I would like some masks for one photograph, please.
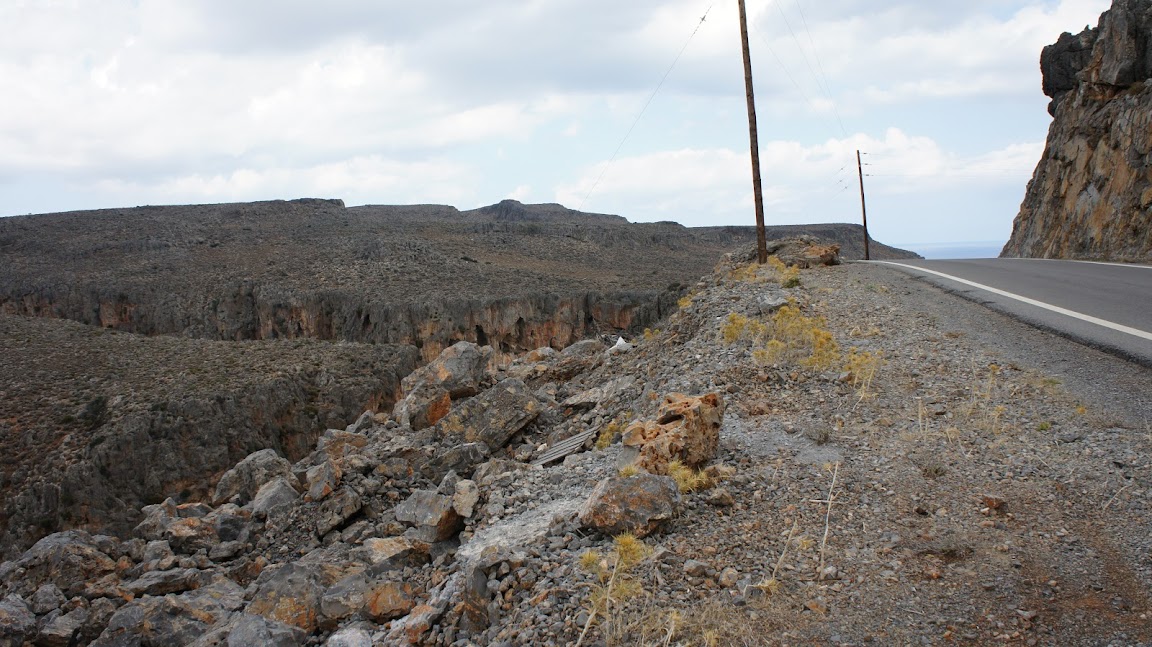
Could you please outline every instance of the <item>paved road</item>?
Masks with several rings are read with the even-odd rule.
[[[977,259],[940,261],[913,260],[882,263],[914,275],[928,282],[1044,329],[1066,336],[1088,345],[1117,354],[1152,368],[1152,265],[1122,265],[1066,261],[1014,259]]]

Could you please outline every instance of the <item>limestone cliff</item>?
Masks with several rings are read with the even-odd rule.
[[[1076,35],[1066,33],[1042,52],[1043,91],[1053,99],[1048,110],[1054,116],[1043,155],[1035,171],[1009,239],[1000,256],[1008,257],[1068,258],[1152,261],[1152,83],[1152,0],[1115,0],[1111,9],[1102,14],[1099,25]]]

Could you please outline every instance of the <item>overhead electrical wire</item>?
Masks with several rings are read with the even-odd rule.
[[[684,53],[703,25],[714,4],[710,4],[707,9],[663,76],[639,112],[611,157],[605,165],[601,172],[580,203],[578,210],[582,211],[584,206],[611,166],[643,116],[678,63]]]
[[[800,0],[795,1],[796,6],[809,41],[812,48],[813,56],[816,60],[817,66],[820,76],[823,81],[823,88],[832,108],[834,114],[843,135],[847,138],[848,134],[841,119],[830,91],[830,84],[824,69],[813,37],[807,23],[806,18],[801,5]]]

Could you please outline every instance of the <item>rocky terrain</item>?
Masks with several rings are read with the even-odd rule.
[[[301,200],[238,204],[155,207],[0,218],[0,312],[69,319],[96,326],[150,335],[171,334],[217,340],[302,338],[416,345],[426,361],[459,340],[493,346],[501,354],[516,354],[547,345],[562,347],[599,332],[638,331],[671,312],[685,285],[707,273],[720,255],[755,237],[753,227],[686,228],[674,223],[631,224],[617,216],[578,213],[556,205],[524,205],[511,201],[464,213],[448,206],[373,206],[345,208],[339,200]],[[860,227],[848,225],[772,228],[772,238],[807,233],[840,242],[845,259],[861,256]],[[911,254],[872,243],[876,257],[907,257]]]
[[[419,357],[415,347],[296,341],[216,342],[168,337],[151,338],[64,321],[0,315],[0,495],[0,555],[9,555],[55,529],[80,528],[126,533],[139,522],[139,506],[173,496],[182,499],[201,497],[219,475],[253,450],[270,448],[296,459],[310,452],[325,426],[348,424],[366,408],[389,408],[401,394],[400,380],[416,367]]]
[[[1054,116],[1043,155],[1036,169],[1002,256],[1137,261],[1152,261],[1152,82],[1152,7],[1147,0],[1114,0],[1112,7],[1100,17],[1099,25],[1076,35],[1066,33],[1042,52],[1043,91],[1053,99],[1048,110]]]
[[[1152,645],[1152,532],[1152,426],[1082,399],[1056,376],[1004,360],[1003,349],[947,326],[922,307],[929,289],[879,266],[756,267],[739,253],[693,284],[668,318],[636,338],[580,341],[559,351],[545,346],[514,357],[461,340],[402,380],[402,399],[323,433],[312,452],[298,458],[270,449],[254,452],[227,471],[204,496],[178,496],[145,507],[131,538],[72,531],[50,535],[0,566],[0,644],[71,645],[810,645],[921,644]],[[776,250],[781,258],[828,258],[831,253],[802,243]]]

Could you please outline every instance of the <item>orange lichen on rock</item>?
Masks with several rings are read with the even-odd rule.
[[[673,392],[665,397],[655,421],[637,421],[628,426],[624,432],[622,441],[625,446],[639,448],[639,454],[635,461],[636,465],[653,474],[667,475],[669,463],[676,461],[693,468],[699,468],[711,460],[716,452],[724,406],[721,398],[717,392],[695,397]]]

